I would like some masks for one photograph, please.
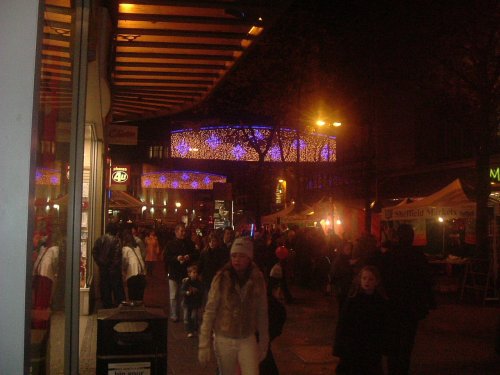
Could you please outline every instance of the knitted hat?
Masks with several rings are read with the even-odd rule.
[[[254,252],[253,247],[253,243],[251,239],[247,237],[239,237],[234,240],[234,241],[231,247],[230,254],[237,253],[241,253],[246,255],[251,259],[253,259],[253,254]]]

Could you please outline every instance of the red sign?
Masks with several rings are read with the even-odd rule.
[[[109,144],[128,145],[137,145],[138,132],[138,128],[136,126],[114,125],[108,125],[107,130],[108,142]]]

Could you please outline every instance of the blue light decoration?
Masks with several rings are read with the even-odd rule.
[[[269,153],[268,153],[272,161],[280,161],[281,157],[281,155],[280,150],[278,146],[273,146],[269,149]]]
[[[190,148],[187,142],[183,141],[176,145],[175,148],[177,150],[180,155],[185,156],[188,154]]]
[[[58,170],[46,168],[37,168],[35,172],[35,183],[38,185],[51,185],[56,186],[60,185],[61,179],[61,172]]]
[[[232,153],[233,155],[236,160],[241,160],[244,156],[246,153],[245,149],[240,145],[237,145],[233,148]]]
[[[272,142],[264,159],[267,162],[320,162],[333,162],[337,161],[336,152],[336,136],[316,133],[299,133],[293,129],[282,128],[277,131],[273,132],[271,127],[258,125],[247,126],[236,125],[230,126],[203,127],[198,129],[185,129],[173,131],[171,135],[172,158],[212,160],[259,161],[259,153],[251,144],[257,145],[263,153],[266,144]],[[300,147],[297,153],[297,145]]]
[[[255,130],[254,133],[255,139],[261,141],[265,139],[265,135],[259,130]]]
[[[331,152],[331,151],[328,145],[326,145],[322,148],[321,153],[321,158],[324,160],[329,160],[329,159]]]
[[[201,190],[213,190],[213,183],[226,183],[228,177],[220,175],[195,171],[160,171],[158,172],[154,172],[146,173],[141,176],[141,185],[143,188],[158,189]]]
[[[206,141],[210,148],[215,149],[220,146],[221,142],[221,140],[216,135],[212,134]]]

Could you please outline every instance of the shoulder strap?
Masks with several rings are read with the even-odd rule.
[[[135,251],[135,248],[131,246],[130,248],[131,248],[139,263],[140,271],[141,274],[144,274],[144,270],[142,260],[143,259],[139,258],[139,257]]]
[[[46,254],[48,250],[48,247],[42,246],[40,249],[42,253],[38,256],[34,266],[34,274],[39,274],[41,266],[41,262],[43,258]]]

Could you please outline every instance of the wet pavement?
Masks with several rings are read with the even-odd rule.
[[[411,375],[441,375],[452,374],[456,375],[481,374],[487,375],[500,374],[500,357],[495,352],[495,335],[500,316],[500,305],[496,302],[485,306],[476,302],[458,303],[455,295],[438,296],[438,305],[420,325],[413,354]],[[332,339],[337,319],[337,305],[334,298],[312,290],[292,286],[291,290],[294,297],[294,303],[286,306],[288,316],[282,335],[273,341],[272,348],[280,373],[284,375],[313,374],[334,374],[338,359],[331,355]],[[182,323],[169,323],[168,332],[168,375],[195,375],[216,374],[216,367],[213,355],[210,364],[206,367],[200,366],[197,360],[197,338],[188,338]],[[95,374],[95,359],[96,321],[95,316],[89,316],[81,351],[81,374]],[[168,309],[168,284],[160,270],[155,277],[149,278],[145,298],[145,306]]]

